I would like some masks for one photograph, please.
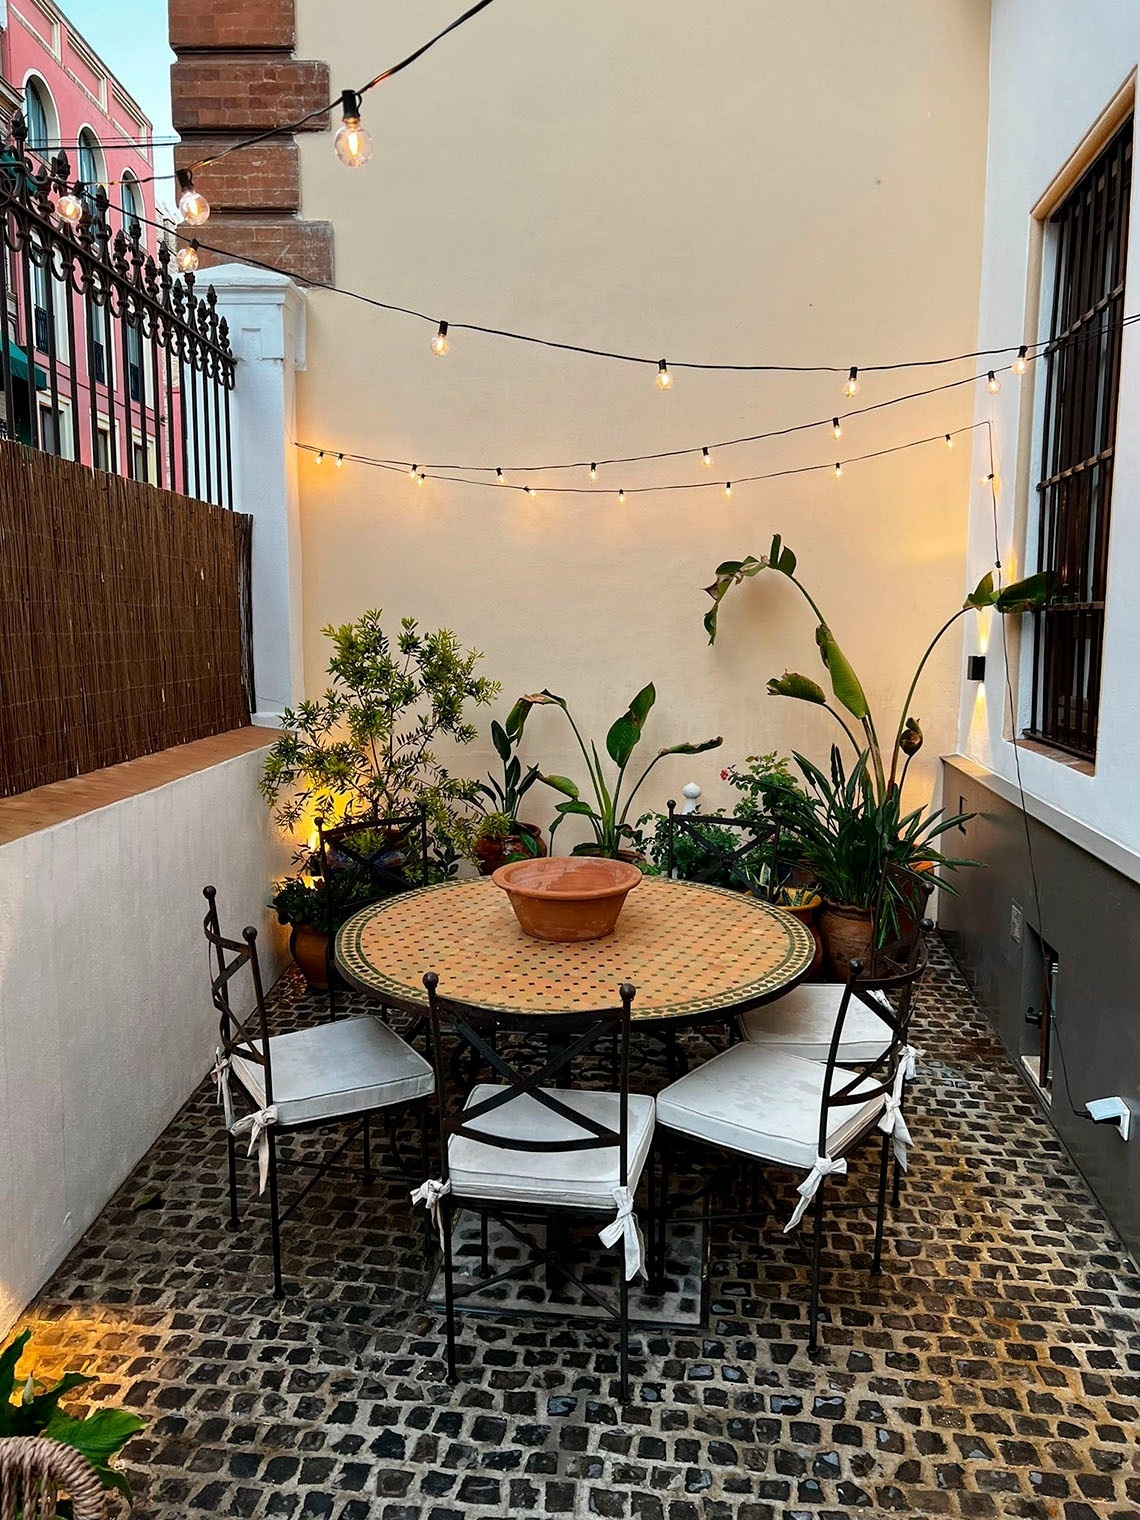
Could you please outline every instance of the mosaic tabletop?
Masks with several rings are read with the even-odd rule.
[[[646,877],[628,897],[614,933],[597,941],[563,944],[535,940],[522,932],[504,893],[488,879],[443,884],[397,895],[359,911],[344,924],[336,939],[336,963],[349,981],[397,1006],[415,1009],[427,1006],[422,979],[427,970],[439,974],[441,995],[501,1013],[554,1015],[617,1005],[619,984],[629,979],[637,989],[632,1016],[641,1021],[716,1016],[760,1004],[782,993],[807,973],[815,951],[812,935],[794,916],[754,898],[718,888]]]

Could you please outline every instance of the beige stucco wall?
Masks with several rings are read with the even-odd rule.
[[[850,364],[974,349],[986,130],[989,5],[978,0],[820,0],[804,6],[769,0],[505,0],[365,101],[376,156],[361,172],[337,164],[327,136],[302,139],[304,214],[335,222],[338,281],[442,316],[667,357]],[[504,700],[545,685],[568,696],[587,728],[600,734],[637,688],[652,677],[660,694],[649,737],[654,744],[724,733],[721,753],[667,763],[648,799],[660,803],[694,776],[720,801],[719,766],[761,749],[825,751],[830,719],[763,694],[766,678],[788,666],[819,675],[807,610],[786,584],[756,585],[727,607],[715,651],[703,638],[704,585],[720,559],[765,551],[772,531],[781,531],[876,702],[895,708],[927,634],[962,595],[970,449],[936,446],[830,474],[717,491],[629,499],[539,496],[434,483],[417,491],[404,476],[301,460],[307,684],[320,687],[326,651],[318,630],[373,605],[454,627],[504,683]],[[641,453],[790,425],[842,409],[841,378],[677,374],[670,394],[656,391],[652,372],[456,332],[446,359],[429,353],[430,328],[320,291],[311,294],[307,368],[299,382],[298,438],[321,447],[395,458],[494,464]],[[298,54],[329,59],[334,86],[357,85],[452,18],[451,1],[355,8],[351,32],[323,0],[298,0]],[[973,386],[851,422],[841,449],[858,454],[971,422]],[[936,754],[954,747],[960,643],[934,664],[916,707],[929,736],[916,784],[931,789]],[[718,454],[716,479],[837,458],[829,429]],[[532,757],[577,775],[559,714],[541,714],[532,722]],[[605,470],[608,486],[708,478],[697,462]],[[871,403],[972,369],[866,377],[858,403]]]

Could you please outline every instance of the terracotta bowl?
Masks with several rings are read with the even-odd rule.
[[[629,891],[639,884],[643,876],[635,866],[616,860],[597,857],[560,857],[520,861],[502,866],[493,873],[492,881],[506,892],[521,928],[530,936],[547,941],[572,942],[599,939],[613,932]]]

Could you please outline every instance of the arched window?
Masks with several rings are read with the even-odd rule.
[[[129,172],[124,174],[120,188],[121,192],[120,200],[123,230],[129,236],[133,222],[138,221],[140,229],[140,240],[144,246],[146,242],[146,227],[142,220],[145,213],[139,184]]]
[[[48,151],[48,145],[56,140],[55,113],[51,98],[42,82],[34,78],[29,78],[24,89],[24,113],[28,131],[28,146],[41,153]]]
[[[102,150],[93,132],[88,128],[84,128],[80,133],[78,141],[76,174],[78,179],[83,183],[83,195],[93,219],[97,215],[95,192],[99,185],[104,182],[106,177]]]

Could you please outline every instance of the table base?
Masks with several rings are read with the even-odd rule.
[[[706,1316],[704,1285],[705,1238],[701,1221],[678,1221],[669,1231],[664,1291],[653,1294],[640,1277],[630,1284],[630,1324],[667,1328],[690,1328],[704,1324]],[[559,1276],[554,1287],[547,1287],[545,1269],[539,1264],[533,1274],[506,1281],[456,1300],[457,1312],[497,1316],[541,1317],[616,1323],[573,1283]],[[620,1251],[607,1251],[585,1233],[573,1239],[570,1268],[597,1292],[616,1304]],[[479,1216],[461,1210],[455,1217],[452,1238],[457,1295],[481,1275]],[[488,1227],[488,1276],[504,1271],[526,1259],[527,1248],[501,1224],[491,1218]],[[442,1266],[428,1289],[427,1306],[442,1313],[445,1302]],[[545,1224],[527,1221],[526,1230],[540,1247],[545,1243]]]

